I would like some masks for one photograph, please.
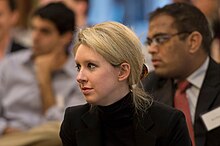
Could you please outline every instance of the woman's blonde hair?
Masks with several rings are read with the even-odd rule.
[[[143,89],[137,86],[140,82],[140,77],[142,73],[142,69],[145,61],[144,56],[142,52],[142,44],[139,39],[132,30],[120,23],[116,22],[104,22],[93,26],[94,27],[89,27],[79,31],[77,41],[76,39],[75,45],[73,50],[74,56],[80,44],[85,45],[93,49],[106,59],[108,62],[114,66],[118,66],[126,61],[130,66],[130,74],[128,80],[129,87],[133,94],[133,98],[134,104],[136,108],[136,111],[144,111],[151,105],[152,101],[150,97],[145,93]]]

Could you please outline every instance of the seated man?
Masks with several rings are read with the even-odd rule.
[[[74,79],[76,74],[74,67],[74,61],[67,51],[68,46],[72,39],[75,24],[74,13],[62,3],[52,3],[36,10],[33,14],[31,21],[33,45],[32,49],[19,52],[12,55],[3,61],[0,67],[0,128],[0,145],[11,146],[20,145],[31,145],[40,141],[46,142],[45,138],[41,141],[39,137],[46,138],[50,136],[44,132],[46,131],[45,124],[49,121],[57,121],[59,123],[63,117],[64,108],[70,105],[76,105],[85,103]],[[51,139],[53,143],[58,137],[59,126],[55,126],[56,130],[52,128],[57,137]],[[42,133],[41,133],[35,128],[43,124]],[[37,131],[38,134],[31,135],[30,133]],[[52,144],[44,143],[48,146]],[[34,135],[36,139],[32,140]],[[10,142],[10,137],[13,137],[13,138]],[[14,137],[19,139],[15,141]],[[51,125],[47,127],[51,129]],[[51,135],[51,130],[50,129],[49,131]],[[21,139],[27,139],[26,141]],[[20,140],[23,143],[19,143]]]
[[[186,117],[188,127],[193,144],[193,146],[220,146],[219,133],[220,135],[220,124],[219,120],[220,112],[215,111],[220,109],[220,65],[215,62],[209,55],[212,38],[207,19],[201,11],[192,5],[181,3],[174,3],[158,9],[151,13],[150,17],[147,41],[149,53],[152,55],[152,60],[155,70],[148,75],[143,82],[146,91],[153,95],[154,99],[174,107],[183,111]],[[207,114],[213,118],[212,122],[208,121],[209,119],[204,118]],[[180,91],[183,84],[187,85],[184,90]],[[211,122],[211,126],[207,123]]]

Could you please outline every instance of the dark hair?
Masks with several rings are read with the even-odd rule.
[[[210,28],[207,20],[205,16],[199,9],[192,5],[185,3],[173,3],[171,4],[165,5],[164,7],[156,9],[154,12],[150,13],[149,21],[150,20],[151,21],[156,17],[160,15],[165,14],[170,16],[174,18],[174,25],[179,32],[190,32],[197,31],[201,34],[203,39],[202,42],[202,48],[208,53],[210,52],[210,48],[212,40],[212,36]]]
[[[53,23],[54,23],[56,27],[61,35],[69,31],[74,32],[76,28],[75,27],[75,16],[73,12],[62,3],[61,2],[58,2],[54,3],[50,3],[45,6],[39,8],[33,13],[32,17],[34,17],[38,16],[44,19],[47,19]]]
[[[7,2],[9,7],[11,11],[15,11],[17,8],[17,1],[15,0],[6,0],[6,2]]]

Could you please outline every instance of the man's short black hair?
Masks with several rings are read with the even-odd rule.
[[[45,6],[39,8],[33,13],[32,17],[34,17],[38,16],[44,19],[46,19],[50,21],[54,24],[61,35],[65,33],[70,31],[73,33],[75,30],[75,17],[74,13],[61,2],[58,2],[54,3],[50,3]]]
[[[171,4],[165,5],[164,7],[156,9],[156,10],[151,13],[150,14],[149,21],[151,21],[158,16],[165,14],[171,16],[174,20],[175,21],[174,24],[176,28],[179,32],[190,32],[197,31],[201,34],[203,38],[202,43],[203,49],[208,53],[210,53],[210,48],[212,40],[212,37],[208,21],[203,13],[196,7],[192,5],[185,3],[173,3]]]

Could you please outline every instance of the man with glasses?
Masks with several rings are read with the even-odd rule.
[[[192,5],[181,3],[168,4],[162,8],[159,8],[150,14],[149,21],[149,27],[148,36],[146,42],[148,50],[152,57],[152,63],[154,67],[154,71],[149,74],[148,77],[143,80],[143,85],[146,91],[147,92],[151,93],[155,101],[159,101],[183,111],[186,117],[188,128],[192,141],[193,146],[219,146],[220,142],[219,138],[220,132],[220,65],[215,62],[209,55],[212,38],[207,21],[203,13],[198,9]],[[181,88],[184,82],[186,88]]]

